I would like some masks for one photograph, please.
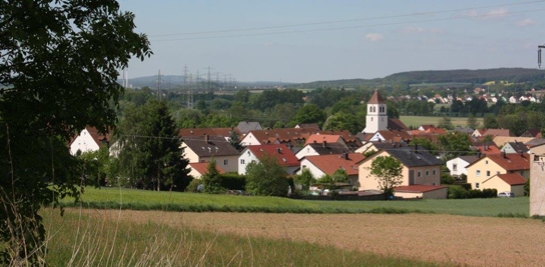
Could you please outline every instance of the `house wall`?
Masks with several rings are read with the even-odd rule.
[[[99,146],[95,141],[87,130],[88,129],[83,129],[80,133],[75,139],[70,146],[70,153],[75,156],[78,150],[82,152],[98,151],[100,147]]]
[[[409,174],[412,169],[414,172],[414,184],[429,185],[440,185],[440,165],[433,166],[411,167],[410,169],[403,165],[402,174],[402,185],[409,185]],[[358,167],[358,174],[359,190],[374,190],[378,189],[378,181],[374,176],[370,176],[368,168],[370,167],[374,158],[380,156],[390,156],[386,151],[382,151],[375,155],[369,160],[363,161]],[[418,177],[418,172],[420,172],[420,177]]]
[[[181,146],[184,150],[183,156],[190,161],[188,162],[190,163],[198,163],[200,159],[198,155],[190,148],[182,142],[182,144]]]
[[[238,173],[242,175],[245,175],[246,173],[246,166],[253,161],[258,162],[259,162],[259,160],[249,149],[245,149],[242,154],[238,157],[237,165]]]
[[[481,190],[484,189],[496,189],[498,193],[506,191],[512,192],[514,193],[516,197],[524,196],[524,185],[516,185],[512,186],[508,184],[497,176],[494,177],[482,183]]]
[[[542,145],[531,149],[531,153],[530,156],[531,160],[530,165],[530,207],[530,216],[534,215],[545,216],[545,197],[545,145]]]
[[[202,175],[202,174],[195,169],[194,168],[190,168],[191,170],[188,175],[189,175],[196,179],[201,179]]]
[[[309,156],[319,155],[315,150],[313,147],[306,145],[308,146],[303,147],[295,156],[300,160],[304,157]]]
[[[304,169],[308,169],[312,174],[315,179],[317,179],[321,178],[324,174],[321,170],[309,161],[307,159],[303,159],[300,163],[300,167],[297,173],[297,174],[301,174]]]
[[[446,162],[446,165],[449,170],[451,175],[457,177],[465,173],[466,177],[468,173],[466,168],[469,164],[469,163],[459,158],[455,158]],[[454,169],[454,165],[456,165],[456,169]]]
[[[510,154],[515,153],[519,153],[516,151],[515,150],[509,143],[506,143],[501,149],[500,151],[503,152]]]
[[[239,156],[237,155],[230,155],[228,156],[222,156],[206,157],[202,157],[200,158],[201,162],[208,162],[213,159],[212,158],[216,161],[216,165],[220,168],[226,172],[238,172],[238,162]]]
[[[260,143],[251,132],[247,134],[246,135],[243,139],[242,139],[240,143],[242,146],[259,145],[260,145]]]
[[[394,192],[394,196],[397,197],[406,198],[404,199],[419,198],[423,198],[423,193],[413,192]]]
[[[434,199],[446,199],[447,197],[448,192],[448,188],[442,188],[436,190],[425,192],[420,193],[414,192],[395,192],[394,195],[395,197],[410,198]]]
[[[487,158],[483,158],[467,168],[468,173],[467,176],[467,183],[471,184],[472,189],[482,189],[481,184],[486,180],[497,174],[502,174],[509,173],[505,169],[493,161]],[[527,179],[531,176],[529,170],[522,170],[520,171],[514,171],[520,174]],[[480,175],[477,175],[477,171],[480,171]],[[480,185],[477,188],[477,182]]]

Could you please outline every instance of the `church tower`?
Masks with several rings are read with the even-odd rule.
[[[387,110],[387,106],[385,102],[382,98],[377,90],[376,90],[370,99],[367,104],[366,126],[363,132],[366,133],[375,133],[378,131],[387,130],[388,122]]]

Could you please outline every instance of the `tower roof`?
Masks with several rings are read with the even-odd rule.
[[[381,96],[380,95],[377,89],[374,93],[368,102],[367,104],[383,104],[385,103]]]

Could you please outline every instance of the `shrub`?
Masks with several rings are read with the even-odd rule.
[[[246,186],[246,177],[237,173],[226,173],[221,175],[221,186],[229,190],[245,190]]]
[[[185,191],[190,192],[200,192],[199,187],[202,183],[203,182],[199,179],[193,179],[186,188]]]
[[[448,189],[448,198],[451,199],[463,199],[468,198],[469,195],[467,190],[461,186],[457,185],[450,185]]]
[[[441,176],[441,184],[454,184],[455,180],[455,178],[451,175],[447,173],[442,173]]]

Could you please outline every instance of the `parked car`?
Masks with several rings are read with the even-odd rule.
[[[498,197],[515,197],[515,194],[511,192],[507,191],[502,192],[498,193]]]

